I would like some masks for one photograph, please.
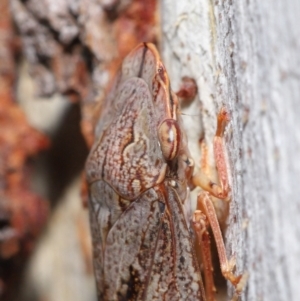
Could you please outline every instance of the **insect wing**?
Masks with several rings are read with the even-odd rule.
[[[176,192],[171,188],[167,188],[166,194],[156,193],[154,189],[150,189],[127,207],[109,230],[108,226],[113,220],[104,206],[100,210],[93,206],[92,219],[94,224],[92,228],[94,240],[94,247],[97,251],[95,255],[95,267],[100,300],[108,301],[119,300],[178,300],[203,300],[203,289],[197,264],[192,245],[188,228],[184,217],[181,203]],[[164,195],[169,198],[164,200]]]
[[[165,189],[161,189],[162,194],[160,199],[164,198],[165,206],[155,253],[154,256],[151,274],[149,281],[149,286],[145,300],[177,300],[198,301],[205,300],[205,295],[198,264],[196,256],[194,252],[193,245],[183,211],[182,204],[178,197],[178,194],[170,187],[166,186]],[[165,288],[168,291],[164,292]]]
[[[90,184],[89,197],[89,210],[91,230],[92,234],[94,271],[97,285],[99,300],[102,300],[104,292],[104,252],[108,233],[111,227],[118,218],[122,212],[122,209],[120,205],[120,198],[108,184],[103,181],[98,181]]]
[[[161,210],[160,203],[156,194],[153,189],[150,189],[130,205],[124,212],[109,231],[104,252],[104,283],[105,291],[103,300],[147,300],[147,289],[152,268],[153,257],[156,251],[156,246],[161,225]]]

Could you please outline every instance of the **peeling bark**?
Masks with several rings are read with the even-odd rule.
[[[0,262],[1,266],[0,271],[0,296],[1,300],[10,300],[16,291],[14,287],[18,284],[25,261],[31,252],[42,227],[45,223],[48,211],[48,203],[32,191],[28,179],[30,172],[30,167],[28,163],[28,159],[47,147],[49,143],[47,138],[29,125],[24,114],[15,102],[14,89],[16,75],[15,56],[16,52],[17,40],[14,34],[8,6],[8,1],[2,1],[0,5],[1,14],[0,17]]]
[[[115,75],[122,60],[138,43],[144,41],[155,42],[156,38],[155,24],[156,20],[156,0],[142,1],[138,0],[112,1],[83,0],[77,1],[62,0],[49,1],[31,0],[27,1],[11,0],[12,13],[22,40],[24,53],[31,66],[31,74],[37,82],[39,95],[48,96],[58,92],[68,96],[82,104],[82,130],[89,145],[93,142],[93,127],[95,111]]]

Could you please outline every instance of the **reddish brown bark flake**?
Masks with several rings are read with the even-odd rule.
[[[95,105],[101,103],[104,95],[113,79],[124,57],[140,42],[157,42],[156,22],[156,0],[145,1],[141,0],[101,1],[94,1],[80,0],[75,2],[64,0],[30,0],[26,1],[16,0],[10,0],[14,19],[22,41],[24,53],[30,64],[30,71],[37,84],[39,95],[50,95],[57,92],[67,95],[73,100],[81,101],[82,107],[82,131],[89,145],[92,145]]]
[[[29,157],[34,155],[40,150],[48,147],[48,139],[30,126],[29,126],[23,113],[15,102],[14,95],[15,64],[14,53],[16,42],[13,31],[8,6],[8,1],[1,1],[0,8],[1,13],[0,18],[0,260],[2,267],[0,270],[0,297],[4,299],[9,297],[14,285],[18,280],[18,276],[26,258],[32,249],[35,240],[46,220],[48,209],[46,201],[30,191],[30,186],[28,181],[30,174],[27,162]]]

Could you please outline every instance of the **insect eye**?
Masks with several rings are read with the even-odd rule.
[[[158,136],[161,148],[164,158],[168,161],[174,159],[178,154],[179,147],[181,139],[181,132],[177,122],[175,120],[171,119],[167,119],[163,121],[159,127],[158,132]]]

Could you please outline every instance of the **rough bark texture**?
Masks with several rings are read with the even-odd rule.
[[[299,277],[300,273],[299,255],[300,251],[299,237],[300,233],[300,225],[298,216],[300,212],[300,162],[298,158],[300,147],[299,125],[300,103],[300,86],[299,82],[300,50],[300,5],[297,1],[175,1],[164,0],[161,5],[162,25],[162,51],[172,82],[177,85],[181,75],[187,75],[195,78],[199,89],[202,116],[205,139],[209,140],[215,128],[215,118],[217,110],[223,105],[228,108],[232,116],[226,135],[226,146],[229,158],[229,166],[232,176],[232,198],[226,236],[228,256],[235,255],[237,259],[237,272],[248,271],[249,279],[241,300],[297,300],[300,295]],[[195,131],[190,127],[188,131]]]
[[[93,125],[96,105],[100,103],[122,60],[139,42],[148,41],[154,43],[156,30],[155,24],[156,18],[156,0],[143,1],[139,0],[125,0],[121,1],[109,0],[79,0],[75,1],[69,0],[32,0],[26,1],[10,0],[13,17],[21,37],[24,54],[30,65],[30,72],[37,83],[36,88],[39,96],[50,96],[58,92],[68,96],[71,100],[80,101],[82,108],[82,130],[88,143],[91,144],[93,140]]]

